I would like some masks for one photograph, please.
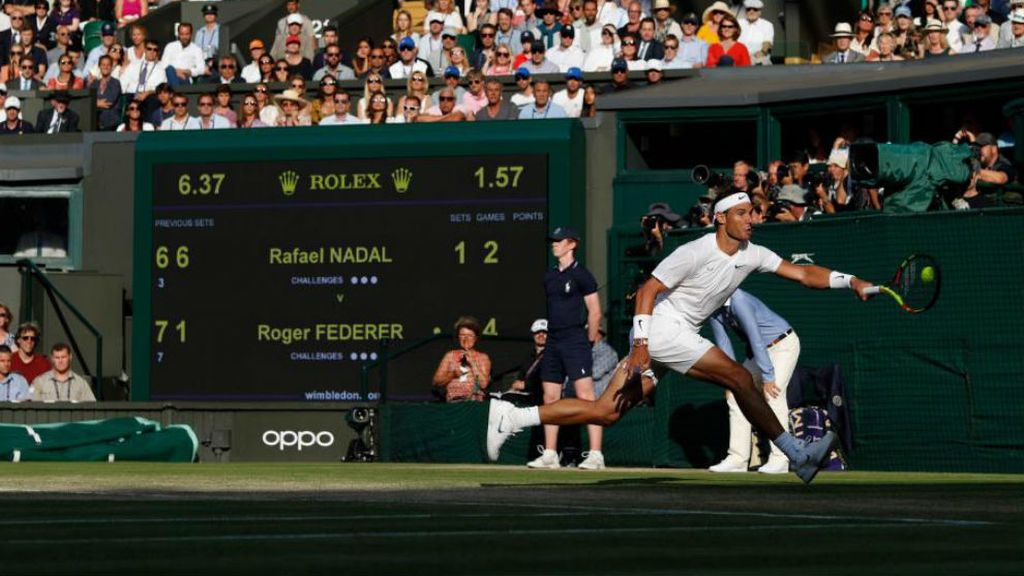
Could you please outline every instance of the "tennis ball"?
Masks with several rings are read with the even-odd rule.
[[[920,276],[923,281],[927,283],[932,283],[935,279],[935,272],[934,268],[930,266],[925,266],[921,271]]]

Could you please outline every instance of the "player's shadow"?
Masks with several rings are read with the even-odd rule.
[[[602,479],[595,478],[593,482],[585,483],[578,482],[578,478],[573,478],[571,482],[549,482],[545,483],[527,482],[517,483],[513,482],[505,483],[481,483],[480,488],[498,488],[521,487],[540,488],[578,488],[582,486],[591,487],[645,487],[670,484],[677,484],[688,479],[675,476],[659,476],[657,477]]]
[[[696,404],[687,404],[680,406],[673,411],[669,419],[669,436],[672,442],[680,448],[686,461],[694,468],[706,468],[716,463],[724,457],[728,444],[728,409],[725,400],[694,405]]]

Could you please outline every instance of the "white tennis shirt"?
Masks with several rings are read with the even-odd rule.
[[[782,261],[781,257],[765,247],[748,242],[743,243],[735,255],[729,256],[718,247],[715,234],[711,233],[677,248],[656,267],[652,274],[669,289],[658,296],[654,308],[652,322],[656,324],[659,316],[666,316],[676,321],[680,319],[696,333],[713,312],[720,308],[747,276],[755,271],[773,273],[777,270]]]

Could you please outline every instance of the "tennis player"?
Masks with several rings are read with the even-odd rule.
[[[732,393],[745,417],[775,444],[791,462],[795,472],[805,483],[811,482],[835,445],[837,438],[831,431],[815,443],[798,440],[786,431],[754,384],[750,372],[698,334],[701,326],[714,311],[721,307],[743,280],[754,271],[772,273],[811,288],[853,289],[863,301],[869,297],[864,291],[871,283],[847,274],[812,265],[799,266],[784,260],[768,249],[750,242],[752,231],[752,205],[747,194],[740,192],[719,198],[713,208],[716,231],[681,246],[661,262],[637,294],[633,327],[633,346],[603,395],[595,401],[566,399],[539,407],[517,408],[508,402],[492,400],[489,410],[487,449],[490,460],[496,460],[502,445],[510,436],[524,428],[541,424],[594,424],[609,426],[654,390],[657,380],[652,361],[659,370],[669,369],[722,386]]]

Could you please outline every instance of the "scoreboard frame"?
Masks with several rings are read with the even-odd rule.
[[[135,162],[133,291],[132,376],[131,400],[150,401],[153,316],[153,292],[157,289],[152,280],[154,261],[154,180],[157,167],[163,165],[192,165],[197,169],[212,163],[261,163],[266,161],[351,160],[357,158],[428,158],[445,157],[496,158],[519,155],[544,156],[547,161],[547,226],[570,224],[586,235],[586,158],[583,128],[577,119],[526,122],[440,123],[428,125],[399,125],[336,127],[273,128],[266,129],[144,133],[137,141]],[[537,270],[538,283],[543,270]],[[547,244],[539,242],[538,250]]]

